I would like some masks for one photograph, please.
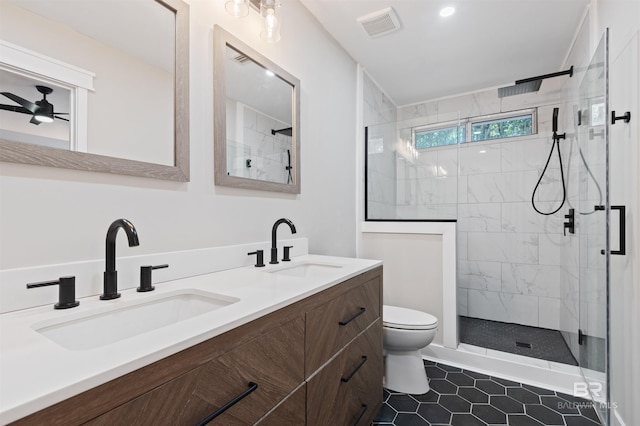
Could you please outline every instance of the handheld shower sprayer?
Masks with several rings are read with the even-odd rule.
[[[285,171],[286,169],[288,173],[287,180],[287,184],[291,183],[293,182],[292,175],[292,171],[291,173],[292,168],[291,161],[291,152],[288,148],[287,150],[288,160],[287,166],[285,166]]]
[[[563,206],[566,200],[566,186],[559,141],[566,138],[566,133],[560,134],[557,133],[558,125],[559,108],[553,108],[552,123],[552,129],[553,133],[552,138],[552,146],[547,161],[536,185],[533,191],[531,200],[534,210],[541,215],[552,215],[558,212]],[[554,210],[550,212],[543,212],[538,209],[535,202],[535,195],[546,172],[553,154],[554,149],[557,145],[558,158],[560,174],[562,185],[562,189],[563,191],[561,204]]]
[[[565,139],[566,137],[566,133],[561,134],[557,134],[558,124],[558,120],[559,108],[555,107],[553,110],[552,123],[553,138],[554,142],[559,142],[559,139]]]

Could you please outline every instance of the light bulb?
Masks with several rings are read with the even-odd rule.
[[[231,15],[237,18],[243,17],[248,15],[249,9],[248,0],[228,0],[225,4],[225,10]]]
[[[34,115],[34,117],[37,121],[45,123],[50,123],[54,121],[53,118],[46,115]]]
[[[279,10],[281,5],[279,0],[261,0],[261,14],[264,20],[263,25],[263,29],[261,33],[261,37],[270,43],[280,41],[280,29],[281,23]]]

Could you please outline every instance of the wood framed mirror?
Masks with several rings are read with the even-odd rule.
[[[214,32],[214,123],[215,185],[296,194],[300,194],[300,160],[299,115],[300,81],[265,57],[220,27],[215,25]]]
[[[6,20],[0,33],[0,70],[3,74],[0,104],[4,104],[0,129],[0,161],[180,181],[189,181],[189,5],[181,0],[151,0],[128,2],[113,0],[98,2],[53,2],[37,0],[6,0],[0,5]],[[29,109],[43,97],[41,86],[49,87],[48,99],[54,106],[56,114],[52,124],[67,122],[66,136],[58,137],[46,123],[34,123],[35,115],[29,118]],[[22,128],[11,128],[8,121],[23,121]],[[11,111],[12,106],[21,110],[19,115]]]

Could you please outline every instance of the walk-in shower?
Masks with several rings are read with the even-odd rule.
[[[498,111],[487,92],[447,102],[437,102],[398,109],[400,121],[367,127],[367,195],[366,212],[368,220],[457,221],[457,301],[459,338],[461,343],[572,365],[578,364],[560,333],[560,313],[563,308],[561,281],[578,277],[578,272],[564,268],[561,261],[563,218],[556,200],[565,198],[558,161],[549,166],[547,154],[555,142],[548,125],[554,111],[554,105],[542,105],[532,109],[525,103],[519,104],[516,97],[510,98],[514,109],[506,113]],[[531,206],[531,193],[537,187],[533,202],[552,215],[539,216]],[[447,105],[475,105],[477,110],[445,111]],[[548,178],[539,180],[544,168]],[[427,111],[437,112],[434,118]],[[494,132],[484,130],[493,126]],[[576,254],[573,263],[579,262]]]
[[[366,114],[365,213],[367,221],[455,221],[457,238],[457,310],[460,343],[536,358],[553,369],[555,364],[579,365],[586,382],[593,385],[592,399],[599,401],[607,399],[607,292],[609,244],[607,239],[609,206],[607,181],[608,119],[605,41],[590,62],[576,53],[568,59],[576,65],[562,74],[573,78],[557,79],[550,89],[515,96],[491,90],[392,109],[381,94],[368,100],[365,93]],[[606,420],[606,404],[600,415]]]

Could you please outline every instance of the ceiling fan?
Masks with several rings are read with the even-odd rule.
[[[48,94],[52,93],[53,89],[49,87],[39,85],[35,85],[36,89],[43,95],[43,99],[34,103],[9,92],[1,92],[1,94],[19,104],[21,106],[0,104],[0,109],[5,110],[32,115],[30,123],[37,125],[41,123],[49,123],[53,122],[54,118],[59,120],[70,121],[66,118],[61,117],[58,115],[68,115],[68,113],[55,112],[53,104],[49,103],[46,98]]]

